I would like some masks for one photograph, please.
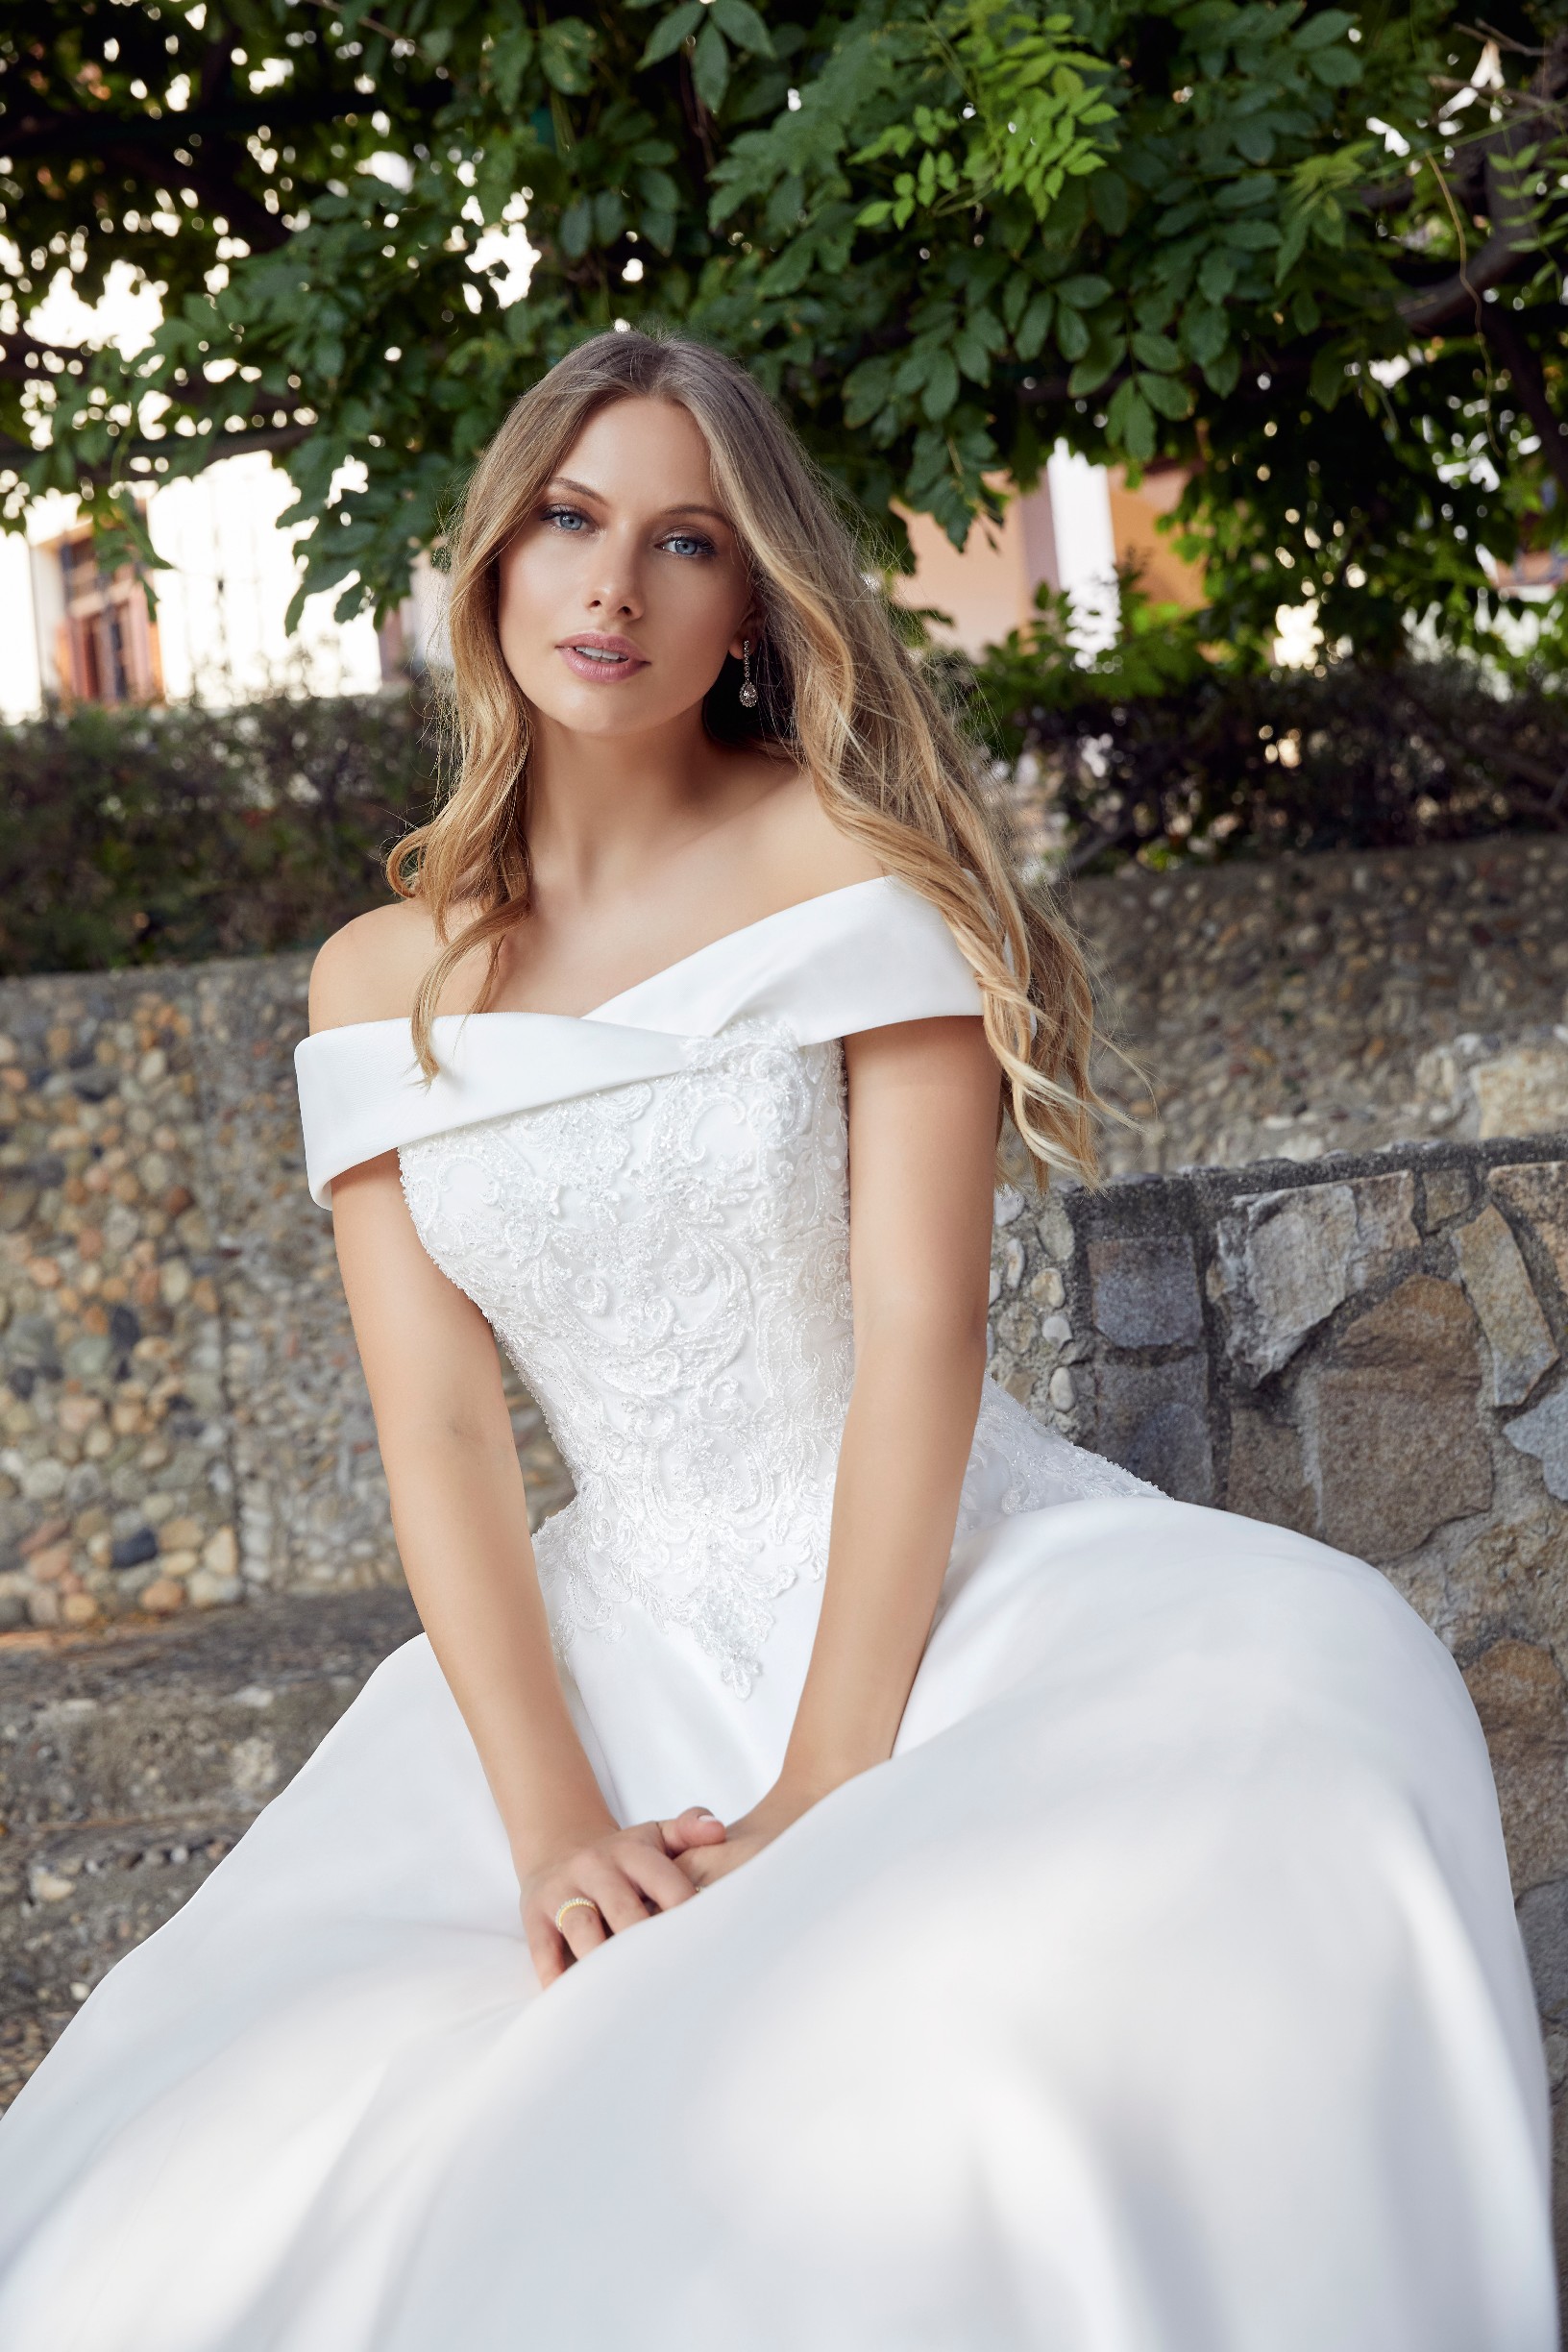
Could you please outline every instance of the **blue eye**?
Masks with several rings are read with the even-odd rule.
[[[711,555],[713,551],[712,543],[699,535],[692,533],[675,533],[669,536],[663,543],[669,551],[684,556],[697,556]]]
[[[548,524],[561,530],[575,532],[589,527],[589,519],[579,510],[568,506],[552,505],[544,510],[543,519]]]

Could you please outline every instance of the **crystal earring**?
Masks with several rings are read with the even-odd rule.
[[[750,673],[750,639],[743,640],[743,666],[744,674],[738,696],[739,702],[746,709],[755,709],[759,699],[757,687],[752,680]]]

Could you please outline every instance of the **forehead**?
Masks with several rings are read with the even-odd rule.
[[[690,411],[672,401],[629,395],[595,412],[571,445],[556,470],[587,486],[642,502],[665,503],[684,496],[713,502],[714,486],[707,442]]]

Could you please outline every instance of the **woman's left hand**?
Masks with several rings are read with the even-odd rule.
[[[727,1825],[723,1843],[696,1848],[676,1857],[676,1865],[698,1889],[711,1885],[759,1852],[809,1808],[814,1800],[788,1790],[780,1782],[768,1792],[748,1813]]]

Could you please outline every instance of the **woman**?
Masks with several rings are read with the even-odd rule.
[[[354,922],[321,952],[299,1069],[313,1193],[331,1204],[407,1575],[428,1633],[396,1654],[185,1910],[105,1980],[0,2128],[0,2341],[25,2352],[490,2352],[525,2343],[706,2352],[1545,2352],[1556,2340],[1545,2226],[1542,2069],[1482,1741],[1447,1654],[1373,1571],[1284,1531],[1175,1504],[1041,1430],[983,1375],[992,1170],[1002,1103],[1041,1173],[1090,1168],[1089,995],[1070,940],[1020,895],[967,784],[964,751],[891,630],[798,448],[742,371],[696,346],[623,334],[586,343],[519,404],[476,473],[453,558],[451,618],[462,772],[442,813],[390,859],[400,902]],[[531,1544],[492,1335],[513,1353],[550,1414],[578,1493]]]

